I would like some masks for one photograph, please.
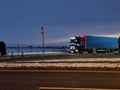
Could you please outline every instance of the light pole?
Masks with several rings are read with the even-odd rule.
[[[44,26],[42,26],[41,29],[42,41],[42,51],[43,63],[44,61]]]
[[[120,37],[119,35],[118,42],[118,50],[120,54]]]

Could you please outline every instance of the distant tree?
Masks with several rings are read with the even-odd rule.
[[[62,49],[65,53],[66,51],[66,50],[65,46],[62,46]]]
[[[2,56],[6,55],[6,45],[3,41],[1,42],[0,43],[0,52]]]
[[[32,52],[32,48],[33,48],[31,44],[29,47],[30,48],[30,52]]]

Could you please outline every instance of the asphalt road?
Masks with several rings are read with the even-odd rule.
[[[99,55],[99,53],[95,55],[93,54],[73,54],[69,53],[57,54],[53,53],[55,54],[45,55],[45,60],[50,60],[59,59],[57,60],[66,59],[72,59],[87,58],[111,58],[109,59],[114,58],[112,59],[116,58],[120,58],[120,54],[108,53],[100,53]],[[0,62],[9,62],[24,61],[32,61],[39,60],[41,63],[42,59],[42,55],[25,55],[23,56],[15,56],[11,57],[11,56],[0,57]]]
[[[93,88],[110,89],[120,89],[120,72],[90,72],[84,71],[86,72],[74,71],[41,71],[0,71],[0,90],[39,90],[41,86],[42,87],[58,87],[75,88]]]

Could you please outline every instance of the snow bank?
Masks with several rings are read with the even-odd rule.
[[[108,63],[110,62],[106,63],[89,63],[91,62],[87,63],[75,63],[71,62],[63,63],[64,62],[60,63],[55,62],[53,63],[42,63],[38,62],[34,63],[11,63],[13,62],[9,63],[4,62],[0,63],[0,67],[101,67],[101,68],[105,67],[116,68],[114,67],[120,68],[120,62],[116,63],[111,63],[113,62]]]

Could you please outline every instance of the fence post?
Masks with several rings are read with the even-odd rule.
[[[95,56],[96,52],[96,48],[93,48],[93,53]]]
[[[0,59],[1,57],[1,51],[0,53]]]
[[[24,54],[22,51],[22,56],[23,58]]]
[[[11,52],[11,57],[13,57],[13,52]]]

